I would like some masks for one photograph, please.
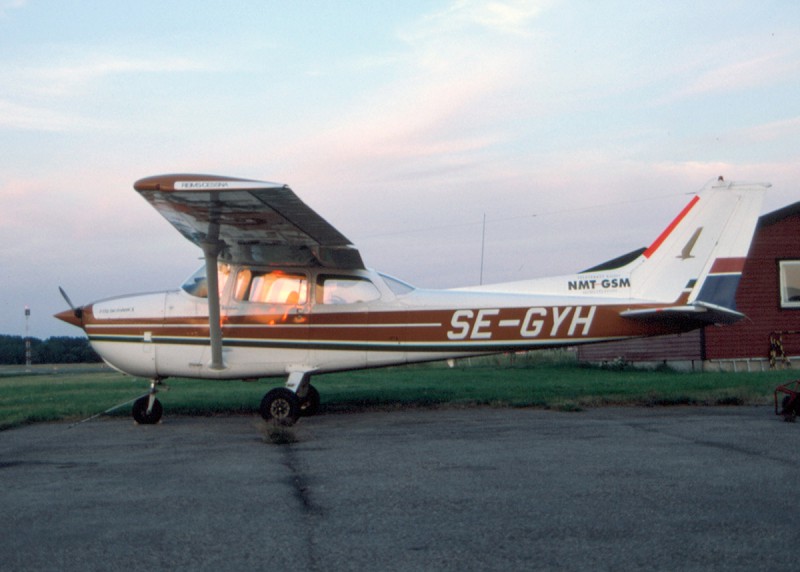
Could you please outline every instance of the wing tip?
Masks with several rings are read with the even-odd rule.
[[[158,191],[162,192],[195,190],[199,191],[235,189],[276,188],[289,188],[285,184],[235,177],[206,174],[186,173],[175,173],[150,176],[134,181],[134,189],[140,192],[145,191]]]

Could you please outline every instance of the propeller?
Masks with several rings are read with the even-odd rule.
[[[62,296],[65,300],[72,310],[76,318],[80,319],[82,318],[83,308],[81,307],[77,307],[73,304],[71,300],[63,288],[59,286],[59,290]]]

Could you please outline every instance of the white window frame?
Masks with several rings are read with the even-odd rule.
[[[780,298],[781,308],[793,309],[794,308],[800,309],[800,260],[781,260],[779,263],[779,274]]]

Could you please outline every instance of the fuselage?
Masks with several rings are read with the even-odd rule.
[[[244,379],[283,375],[292,370],[320,373],[462,357],[483,354],[581,344],[621,338],[675,333],[675,327],[666,323],[631,320],[620,316],[621,312],[649,304],[624,297],[627,284],[610,275],[602,297],[592,293],[602,285],[563,279],[566,295],[522,293],[512,289],[421,290],[371,270],[329,270],[318,268],[256,268],[221,264],[219,271],[224,368],[211,367],[207,295],[203,271],[192,276],[179,290],[105,299],[82,308],[80,319],[67,311],[58,316],[83,328],[95,350],[112,366],[131,375],[151,378],[172,376],[221,379]],[[622,296],[608,296],[608,288],[621,288]]]

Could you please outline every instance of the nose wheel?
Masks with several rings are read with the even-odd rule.
[[[157,392],[156,387],[161,381],[156,379],[152,381],[148,395],[141,397],[134,402],[132,410],[132,415],[135,421],[139,424],[146,425],[158,423],[162,416],[163,412],[163,408],[160,402],[155,396]]]

